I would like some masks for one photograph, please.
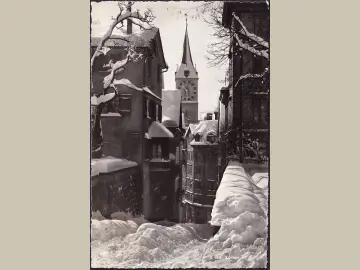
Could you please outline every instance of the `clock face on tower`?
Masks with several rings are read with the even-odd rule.
[[[180,82],[179,87],[181,90],[181,97],[182,101],[196,101],[197,95],[197,91],[196,86],[194,82],[189,80],[185,80]]]

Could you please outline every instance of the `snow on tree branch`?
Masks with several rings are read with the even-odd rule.
[[[105,94],[103,94],[98,97],[93,96],[91,102],[92,100],[92,105],[97,105],[111,101],[116,96],[116,92],[115,85],[124,84],[120,82],[122,81],[114,81],[115,77],[115,75],[117,72],[125,70],[126,66],[129,62],[137,62],[141,59],[143,55],[138,53],[137,54],[133,45],[128,48],[128,52],[126,58],[122,60],[120,60],[115,63],[110,62],[109,65],[111,66],[111,70],[110,74],[106,76],[103,80],[103,88],[104,90],[110,87],[114,88],[115,89],[115,93]],[[112,95],[109,94],[114,94]]]
[[[269,56],[267,52],[263,50],[258,50],[251,46],[243,42],[242,41],[239,37],[237,33],[235,33],[234,36],[236,39],[239,46],[244,49],[258,56],[260,56],[266,58],[268,60],[269,60]]]
[[[269,47],[269,43],[260,37],[254,34],[249,32],[246,28],[245,26],[237,15],[233,11],[232,15],[240,25],[241,26],[240,33],[244,35],[253,41],[254,41],[258,44],[266,48],[267,50]]]
[[[237,86],[242,80],[250,78],[261,78],[265,76],[268,72],[268,70],[270,69],[266,68],[263,73],[259,74],[251,74],[251,73],[240,76],[240,77],[236,83],[235,86],[236,88]]]
[[[132,12],[128,10],[123,14],[122,13],[124,10],[123,5],[120,4],[119,7],[120,7],[120,11],[107,31],[102,38],[96,50],[91,59],[91,69],[92,67],[96,57],[97,57],[102,53],[104,53],[102,49],[103,48],[105,43],[111,36],[116,26],[121,23],[122,25],[124,20],[133,18],[136,19],[142,23],[139,23],[135,22],[135,24],[139,25],[141,28],[145,29],[145,28],[144,24],[149,26],[148,30],[152,28],[151,24],[155,17],[150,9],[148,9],[142,16],[140,13],[138,9],[136,12]],[[127,8],[131,7],[134,3],[129,3]],[[134,20],[132,20],[133,24]]]

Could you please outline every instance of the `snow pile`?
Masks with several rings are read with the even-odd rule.
[[[217,191],[212,213],[211,225],[221,226],[218,233],[207,243],[203,260],[203,264],[207,266],[211,261],[214,267],[223,268],[243,268],[266,267],[267,261],[267,228],[268,224],[267,215],[267,196],[262,188],[258,187],[250,176],[245,171],[239,162],[231,161],[225,171],[221,183]]]
[[[205,253],[203,259],[203,265],[206,267],[229,268],[265,268],[267,264],[267,219],[256,213],[246,211],[235,218],[225,220],[222,225],[218,233],[206,243]]]
[[[212,225],[221,226],[223,221],[229,218],[235,218],[243,213],[247,211],[258,214],[262,217],[267,217],[267,197],[264,193],[263,190],[256,185],[253,180],[245,171],[239,162],[235,161],[230,161],[224,173],[219,187],[216,193],[216,197],[212,211],[212,218],[210,222]]]
[[[161,267],[160,265],[168,262],[196,246],[207,241],[201,237],[201,233],[210,237],[211,231],[208,225],[178,224],[168,227],[150,223],[144,223],[137,227],[134,222],[130,221],[109,220],[97,221],[104,224],[103,230],[107,229],[108,233],[105,237],[92,238],[92,267],[113,267],[117,268],[138,267]],[[205,227],[209,228],[207,233]]]
[[[137,228],[138,228],[137,224],[133,221],[111,220],[92,220],[91,229],[91,237],[92,241],[99,240],[103,241],[107,241],[115,237],[119,237],[121,236],[123,237],[128,234],[136,232]]]
[[[262,188],[266,196],[268,196],[269,177],[269,174],[267,173],[255,173],[252,177],[252,178],[257,186],[260,188]]]
[[[98,240],[103,241],[107,241],[115,237],[123,237],[129,234],[137,231],[139,225],[148,222],[142,217],[134,217],[129,213],[118,212],[111,214],[111,220],[108,220],[103,217],[99,211],[97,211],[92,213],[91,234],[91,238],[93,242]]]

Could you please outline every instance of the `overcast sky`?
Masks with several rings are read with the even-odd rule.
[[[166,61],[169,66],[169,70],[164,75],[165,89],[175,89],[175,73],[177,65],[180,65],[182,56],[182,49],[185,31],[185,13],[188,13],[188,32],[192,57],[198,71],[199,79],[199,113],[201,118],[202,112],[213,111],[217,105],[218,94],[221,87],[225,85],[218,80],[224,80],[225,74],[225,67],[217,68],[209,68],[207,64],[206,55],[207,45],[214,39],[211,35],[214,31],[200,18],[195,18],[196,10],[194,9],[202,3],[200,2],[188,2],[182,1],[180,2],[136,2],[132,9],[142,11],[151,8],[156,18],[153,23],[160,31],[164,53]],[[104,2],[96,3],[92,2],[92,36],[101,36],[105,33],[112,21],[110,17],[118,15],[119,9],[116,2]],[[138,30],[134,27],[134,31]]]

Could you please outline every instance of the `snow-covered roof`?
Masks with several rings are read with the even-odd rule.
[[[113,35],[105,42],[104,47],[113,47],[124,48],[130,45],[134,45],[137,47],[144,47],[148,48],[152,45],[154,41],[159,49],[159,55],[162,61],[162,68],[168,68],[164,55],[161,38],[160,31],[158,27],[153,27],[150,29],[142,29],[135,31],[129,35],[124,31],[118,34]],[[100,44],[102,37],[91,37],[91,46],[96,47]]]
[[[141,30],[134,32],[130,35],[125,32],[117,35],[113,35],[106,41],[104,45],[107,47],[125,47],[129,46],[129,42],[123,39],[125,39],[129,40],[131,44],[135,44],[135,46],[140,47],[146,47],[150,46],[151,41],[155,38],[156,35],[159,30],[156,26],[152,28],[147,30]],[[92,37],[91,40],[91,46],[96,47],[100,44],[102,38],[100,37]]]
[[[218,122],[217,120],[202,120],[204,121],[200,121],[198,125],[197,124],[195,128],[192,132],[195,136],[195,134],[199,134],[200,136],[204,136],[204,135],[209,133],[210,132],[217,132],[217,128]]]
[[[162,124],[156,121],[153,121],[150,126],[147,132],[150,138],[172,138],[174,137],[172,133]]]
[[[198,124],[189,124],[189,125],[185,133],[184,137],[187,137],[190,133],[191,131],[191,134],[194,134],[195,129],[197,125]]]
[[[96,159],[92,159],[91,164],[91,176],[95,176],[100,174],[104,174],[129,168],[139,166],[136,162],[118,158],[110,157],[106,157],[104,158]]]
[[[204,121],[200,121],[198,125],[193,126],[189,125],[189,128],[191,132],[194,136],[198,134],[199,136],[200,134],[200,139],[197,143],[194,139],[190,144],[193,145],[207,145],[214,144],[207,141],[207,137],[208,135],[212,135],[216,136],[217,135],[217,131],[218,121],[216,120],[202,120]],[[187,135],[188,134],[184,135],[187,136]]]

